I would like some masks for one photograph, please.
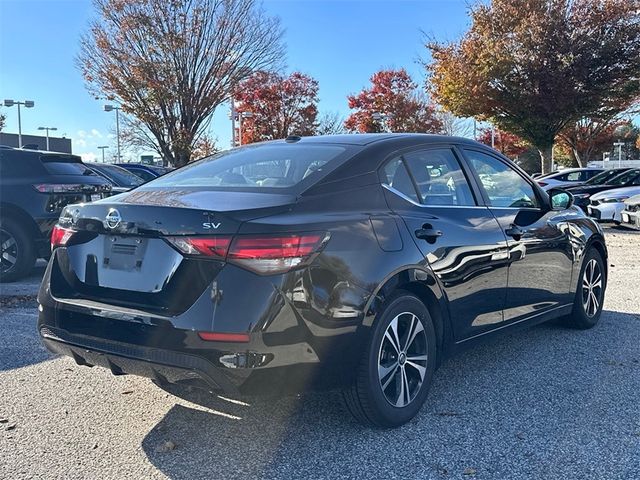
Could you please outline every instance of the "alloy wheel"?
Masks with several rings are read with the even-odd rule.
[[[416,315],[410,312],[402,312],[391,321],[386,330],[380,346],[378,358],[378,373],[379,383],[386,400],[392,405],[399,408],[405,407],[415,399],[422,386],[427,368],[428,350],[426,333],[423,325]]]
[[[12,269],[16,264],[18,256],[18,245],[14,236],[4,229],[0,229],[0,271],[4,273]]]
[[[602,274],[601,267],[596,259],[590,259],[584,271],[582,287],[582,298],[584,310],[586,315],[591,318],[595,316],[599,309],[602,297]]]

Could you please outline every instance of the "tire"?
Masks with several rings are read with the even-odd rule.
[[[581,269],[574,301],[572,312],[566,320],[569,327],[579,329],[588,329],[594,327],[599,321],[601,315],[606,287],[606,277],[603,258],[595,248],[590,248],[587,252],[584,258]]]
[[[415,295],[400,290],[388,300],[379,315],[373,329],[370,341],[360,362],[354,383],[343,390],[343,398],[348,409],[357,420],[367,426],[386,428],[398,427],[410,421],[419,411],[426,399],[432,380],[436,364],[436,335],[432,319],[427,308]],[[407,348],[408,331],[414,332]],[[394,326],[397,335],[393,336]],[[396,347],[400,342],[400,350]]]
[[[34,245],[29,236],[27,229],[19,222],[11,218],[4,218],[0,220],[0,283],[15,281],[29,274],[34,267],[36,258]]]

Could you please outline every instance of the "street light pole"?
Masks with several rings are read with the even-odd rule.
[[[49,131],[55,131],[58,129],[55,127],[38,127],[38,130],[45,130],[46,132],[46,150],[49,151],[50,151],[50,146]]]
[[[34,101],[26,100],[22,102],[9,99],[4,99],[4,107],[10,107],[16,105],[18,109],[18,148],[22,148],[22,144],[21,121],[21,115],[20,106],[23,105],[27,108],[31,108],[34,107],[35,103]]]
[[[110,147],[108,146],[98,146],[97,148],[101,150],[102,152],[102,163],[105,163],[105,149],[107,149]]]
[[[117,162],[121,161],[120,145],[119,122],[119,112],[122,107],[111,105],[104,105],[104,111],[109,112],[115,110],[116,114],[116,126],[117,148]]]
[[[625,144],[624,142],[616,142],[612,144],[615,148],[617,145],[618,149],[618,153],[619,161],[618,167],[621,167],[622,148]]]

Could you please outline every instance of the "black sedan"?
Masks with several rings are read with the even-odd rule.
[[[122,193],[138,186],[146,182],[142,178],[121,167],[112,164],[92,162],[85,162],[86,165],[97,174],[109,180],[113,185],[112,190],[112,194]]]
[[[583,185],[565,188],[572,194],[576,205],[586,211],[587,206],[590,202],[590,197],[595,194],[603,191],[632,186],[636,186],[640,185],[640,169],[624,168],[619,168],[605,171],[594,177]]]
[[[592,328],[600,319],[607,278],[607,251],[600,226],[572,206],[571,196],[562,191],[543,192],[523,171],[495,151],[468,139],[414,134],[381,134],[296,138],[237,148],[197,162],[112,199],[66,207],[52,236],[53,252],[39,294],[39,332],[49,350],[73,357],[79,365],[101,365],[116,374],[144,375],[161,384],[181,384],[234,394],[301,391],[315,388],[342,387],[347,407],[362,423],[384,427],[399,426],[414,417],[425,400],[437,365],[449,354],[493,335],[560,317],[575,328]]]

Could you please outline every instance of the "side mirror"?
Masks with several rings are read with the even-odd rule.
[[[552,210],[564,210],[568,209],[572,207],[574,203],[574,198],[572,194],[564,190],[560,189],[551,189],[548,193],[550,200]]]

